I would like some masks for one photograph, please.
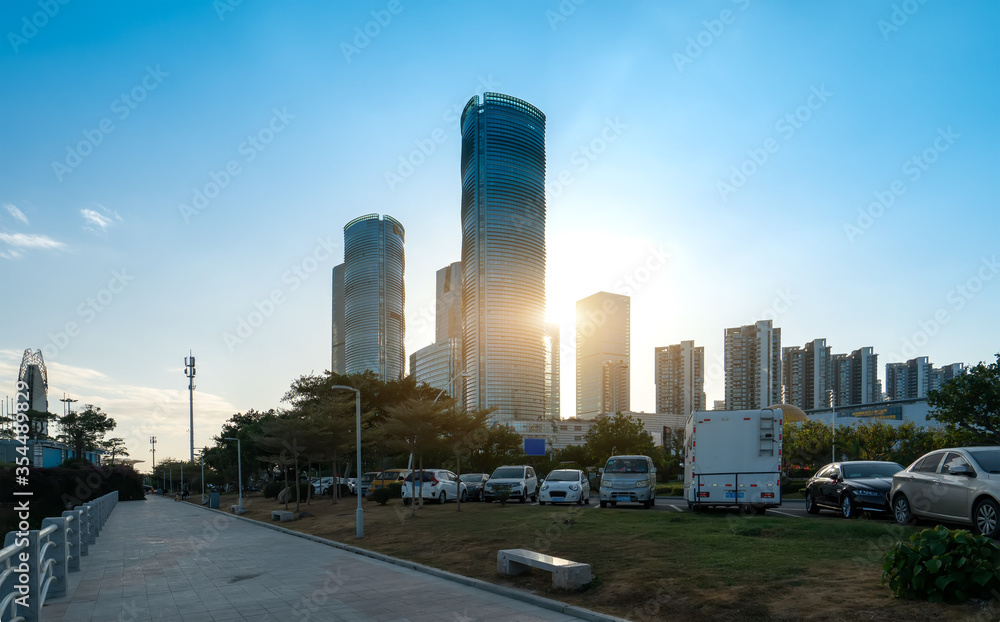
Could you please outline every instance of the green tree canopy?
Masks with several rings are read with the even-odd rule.
[[[76,459],[82,459],[86,451],[97,449],[101,444],[105,435],[116,427],[116,421],[98,407],[88,403],[80,412],[72,411],[58,419],[62,430],[58,438],[74,448]]]
[[[968,438],[968,444],[1000,445],[1000,352],[995,363],[987,364],[982,362],[969,370],[967,374],[958,376],[943,384],[940,390],[930,391],[928,395],[928,403],[932,409],[928,416],[944,424],[948,432],[953,434],[960,433]]]
[[[653,438],[644,428],[641,421],[629,414],[618,413],[612,416],[606,416],[598,419],[585,436],[585,446],[590,454],[595,458],[598,464],[602,464],[613,455],[643,455],[652,456],[656,453]]]

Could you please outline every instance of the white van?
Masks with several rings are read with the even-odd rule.
[[[620,502],[641,503],[646,510],[655,504],[656,469],[651,458],[643,455],[625,455],[610,457],[602,472],[600,488],[600,507],[605,508],[609,503],[613,508]]]

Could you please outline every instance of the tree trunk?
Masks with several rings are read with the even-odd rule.
[[[339,499],[339,483],[337,480],[337,459],[338,457],[336,449],[333,451],[332,470],[334,480],[334,488],[332,496],[332,504],[337,504]]]
[[[285,510],[288,511],[288,501],[289,495],[286,493],[291,491],[288,490],[288,474],[287,465],[282,464],[282,468],[284,472],[285,486],[286,491],[285,498]]]
[[[461,510],[461,478],[460,480],[461,473],[460,452],[456,449],[455,453],[456,459],[456,474],[458,479],[457,484],[456,499],[457,511],[460,512]]]
[[[296,499],[296,513],[300,512],[300,491],[298,461],[297,442],[297,438],[293,438],[293,445],[296,449],[293,455],[295,470],[294,474],[296,487],[295,493]]]

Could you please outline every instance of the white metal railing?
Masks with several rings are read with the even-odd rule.
[[[46,599],[65,596],[68,572],[80,571],[80,557],[88,554],[89,545],[95,543],[96,537],[119,500],[116,491],[62,513],[61,517],[44,518],[40,530],[21,530],[8,532],[5,537],[4,548],[0,550],[0,619],[4,622],[41,622],[41,612]]]

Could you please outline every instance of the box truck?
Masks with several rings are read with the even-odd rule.
[[[780,482],[781,478],[783,413],[780,406],[756,410],[714,411],[693,411],[686,424],[685,445],[685,495],[689,508],[694,511],[717,506],[734,506],[746,513],[764,513],[767,507],[778,507],[781,502]]]

